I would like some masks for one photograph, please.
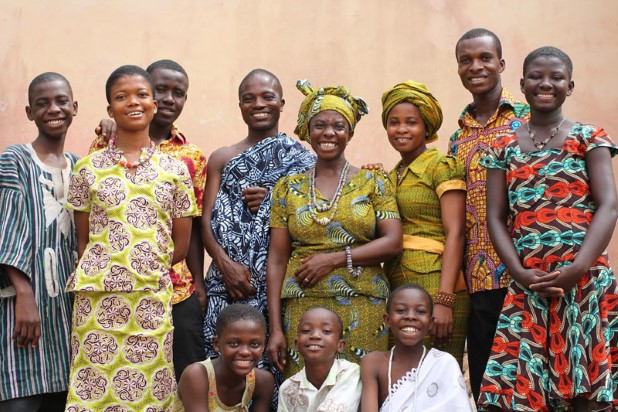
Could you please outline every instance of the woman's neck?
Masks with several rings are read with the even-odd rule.
[[[534,126],[541,127],[553,127],[560,123],[564,117],[564,115],[561,110],[561,108],[559,108],[550,112],[542,112],[535,110],[531,108],[530,119],[529,123]]]
[[[338,158],[330,160],[325,160],[318,158],[315,167],[316,171],[316,175],[320,174],[323,175],[340,175],[341,171],[345,165],[346,161],[345,157],[343,155]]]
[[[138,132],[118,131],[115,145],[126,154],[127,153],[137,153],[141,152],[141,149],[150,146],[150,138],[148,133],[148,129]]]

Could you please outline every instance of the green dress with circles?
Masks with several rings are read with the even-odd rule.
[[[286,337],[288,352],[285,374],[288,378],[304,367],[301,357],[295,350],[296,328],[304,311],[315,306],[325,306],[335,311],[342,318],[346,348],[341,357],[358,364],[363,355],[372,351],[384,351],[388,349],[388,331],[382,321],[390,287],[380,264],[363,267],[359,276],[355,277],[349,273],[347,267],[335,269],[312,288],[304,288],[297,283],[294,273],[299,268],[301,259],[315,254],[341,252],[348,246],[355,248],[375,239],[377,221],[388,219],[399,219],[393,187],[388,177],[381,171],[361,170],[344,185],[333,221],[324,226],[313,221],[309,212],[310,190],[310,179],[304,174],[292,175],[279,180],[273,191],[273,203],[271,213],[271,227],[287,229],[292,239],[292,251],[284,277],[281,296],[283,308],[283,331]],[[317,205],[327,202],[316,188]],[[318,217],[329,217],[332,211],[318,212]]]

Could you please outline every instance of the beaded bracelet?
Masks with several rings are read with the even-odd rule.
[[[455,293],[451,293],[440,291],[438,291],[433,298],[434,304],[439,304],[448,307],[452,309],[455,305],[456,295]]]
[[[354,268],[353,265],[352,261],[351,248],[348,246],[346,246],[345,250],[347,266],[348,271],[353,277],[357,277],[361,274],[362,270],[362,267],[358,267]]]

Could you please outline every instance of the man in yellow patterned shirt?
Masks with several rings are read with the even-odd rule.
[[[468,338],[468,355],[471,386],[475,400],[478,398],[483,375],[489,357],[498,320],[510,278],[493,247],[487,230],[486,207],[487,202],[486,185],[486,169],[479,164],[480,158],[492,141],[501,134],[511,133],[529,118],[529,107],[515,99],[501,84],[501,74],[505,67],[500,40],[489,30],[478,28],[467,32],[458,40],[456,47],[458,73],[464,87],[472,94],[473,102],[466,106],[459,119],[459,129],[450,137],[449,154],[457,156],[465,165],[467,194],[466,201],[466,248],[464,262],[468,290],[471,295],[471,308]]]
[[[200,216],[202,212],[202,201],[206,178],[206,159],[199,147],[190,143],[174,123],[182,112],[186,101],[189,83],[187,73],[178,63],[170,60],[159,60],[148,66],[147,70],[153,78],[155,84],[154,97],[158,104],[158,110],[151,122],[149,132],[151,140],[155,142],[161,152],[184,162],[192,178],[197,206]],[[176,379],[179,380],[183,370],[188,364],[205,360],[205,351],[202,332],[203,316],[206,306],[206,296],[203,273],[204,261],[204,250],[200,235],[200,218],[194,218],[190,244],[187,258],[172,267],[170,274],[174,289],[172,315],[174,326],[173,359]],[[110,119],[104,119],[97,130],[98,137],[91,145],[90,152],[107,147],[107,139],[115,134],[115,123]]]

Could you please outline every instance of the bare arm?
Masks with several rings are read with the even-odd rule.
[[[215,238],[211,227],[212,211],[220,185],[221,175],[223,168],[227,162],[225,152],[219,149],[211,155],[207,164],[207,174],[208,176],[203,201],[203,212],[201,226],[201,234],[206,250],[222,273],[229,296],[234,300],[245,300],[250,296],[254,295],[256,291],[250,283],[250,275],[248,269],[237,263],[231,260],[225,251],[219,244]]]
[[[172,265],[176,264],[186,258],[189,248],[189,244],[191,237],[192,217],[173,218],[172,225],[172,239],[174,246],[174,251]]]
[[[209,387],[207,370],[201,363],[193,363],[185,368],[182,374],[178,387],[178,395],[183,403],[185,412],[208,412],[208,397]]]
[[[375,412],[379,410],[379,392],[378,369],[379,360],[377,354],[378,353],[370,353],[365,355],[361,361],[361,372],[362,390],[360,406],[360,412]]]
[[[268,412],[270,411],[274,388],[274,377],[270,372],[255,368],[256,375],[255,388],[253,396],[252,408],[250,409],[254,412]]]
[[[11,338],[16,341],[18,347],[25,347],[30,344],[33,348],[37,347],[39,339],[41,335],[41,321],[39,311],[35,301],[34,294],[28,277],[24,273],[12,266],[6,265],[2,265],[8,277],[16,292],[15,303],[15,327]]]
[[[187,266],[192,275],[195,289],[195,293],[199,301],[202,308],[202,313],[204,313],[206,308],[207,300],[204,281],[204,247],[201,238],[200,229],[201,231],[201,218],[195,216],[192,220],[191,236],[189,244],[189,248],[186,259]]]
[[[442,264],[439,291],[453,294],[457,277],[463,266],[463,258],[465,238],[464,232],[465,228],[465,192],[461,190],[451,190],[444,193],[440,198],[440,204],[443,227],[445,232],[446,239],[442,259]],[[443,305],[437,304],[434,308],[434,321],[431,334],[438,343],[445,343],[449,340],[453,330],[453,309]]]
[[[270,241],[269,252],[267,262],[266,287],[270,329],[267,351],[271,364],[283,372],[286,361],[286,341],[282,329],[281,321],[282,317],[281,298],[281,294],[282,286],[291,252],[291,245],[292,241],[290,236],[288,230],[279,228],[271,228],[270,233]]]

